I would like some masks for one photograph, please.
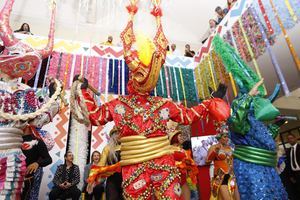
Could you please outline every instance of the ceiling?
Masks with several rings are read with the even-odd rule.
[[[73,40],[96,43],[103,42],[110,34],[114,36],[116,42],[119,42],[119,34],[125,26],[128,16],[125,7],[129,1],[125,0],[57,0],[58,7],[57,12],[56,38]],[[163,23],[166,34],[171,43],[175,43],[182,47],[186,43],[192,44],[192,47],[199,49],[201,42],[201,38],[208,29],[208,20],[215,16],[214,10],[216,6],[226,4],[225,0],[162,0],[163,14]],[[13,10],[11,18],[11,25],[14,29],[18,29],[24,21],[30,24],[32,32],[37,35],[47,35],[48,31],[50,15],[49,8],[49,0],[23,0],[21,1],[16,1]],[[141,30],[151,36],[154,34],[155,27],[153,18],[149,13],[150,7],[149,0],[140,0],[140,11],[137,16],[135,23],[137,30]],[[0,4],[1,8],[4,4],[4,0]]]

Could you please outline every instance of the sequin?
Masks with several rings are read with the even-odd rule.
[[[234,162],[234,170],[241,199],[254,200],[270,200],[277,199],[286,200],[288,199],[287,194],[281,182],[280,178],[275,169],[276,168],[256,164],[243,161],[235,158],[233,164]],[[276,145],[266,125],[259,121],[255,119],[253,112],[251,110],[248,118],[250,125],[250,131],[246,135],[242,135],[237,133],[231,132],[231,138],[234,144],[239,145],[246,145],[264,149],[269,150],[276,151]]]

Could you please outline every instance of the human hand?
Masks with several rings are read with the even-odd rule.
[[[35,162],[31,164],[27,167],[26,171],[26,175],[27,174],[35,173],[39,166],[40,165],[36,162]]]
[[[251,96],[255,96],[259,94],[259,89],[258,91],[259,85],[260,87],[263,83],[264,81],[263,77],[260,81],[255,84],[248,94]]]
[[[65,182],[65,188],[67,189],[71,187],[71,183],[67,182]]]
[[[86,191],[90,194],[93,192],[94,184],[95,183],[89,183],[87,186]]]
[[[66,182],[59,184],[59,187],[62,189],[66,189]]]
[[[218,153],[219,152],[221,148],[221,144],[216,144],[214,148],[215,152]]]

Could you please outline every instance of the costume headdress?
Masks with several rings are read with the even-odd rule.
[[[43,49],[39,50],[32,49],[30,46],[22,42],[13,36],[13,32],[9,24],[9,19],[12,9],[15,0],[6,0],[5,4],[0,13],[0,39],[2,40],[6,50],[8,51],[8,54],[0,56],[0,72],[8,75],[12,79],[21,77],[26,80],[30,79],[34,76],[39,65],[42,59],[48,57],[52,53],[54,42],[55,11],[56,10],[55,1],[53,3],[51,20],[47,46]]]
[[[217,123],[216,132],[217,132],[216,139],[219,140],[224,136],[228,136],[229,130],[229,128],[225,122],[223,122],[218,124]]]
[[[129,92],[136,92],[144,94],[148,93],[154,89],[156,85],[159,75],[160,69],[165,62],[166,54],[166,50],[168,42],[165,36],[162,28],[161,21],[162,12],[160,6],[160,0],[152,0],[153,8],[151,13],[156,19],[157,27],[157,31],[153,41],[155,48],[154,52],[151,56],[150,64],[142,62],[140,58],[136,52],[132,50],[132,46],[135,41],[135,37],[133,27],[133,19],[138,10],[137,3],[138,5],[138,0],[130,0],[130,4],[126,7],[130,16],[127,26],[121,34],[121,39],[123,43],[124,55],[124,59],[130,70],[130,79],[128,84]]]
[[[252,88],[260,79],[256,73],[242,60],[233,47],[232,47],[227,43],[223,41],[219,35],[216,35],[213,40],[213,43],[214,49],[219,56],[221,57],[227,72],[232,74],[236,83],[238,86],[241,93],[248,93]],[[265,92],[263,86],[259,86],[260,95],[264,96]]]

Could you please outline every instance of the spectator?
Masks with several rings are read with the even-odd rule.
[[[104,147],[99,165],[101,167],[106,166],[110,166],[114,165],[119,162],[121,158],[120,149],[119,134],[118,130],[115,126],[109,133],[110,137],[108,144]],[[106,200],[123,200],[122,192],[122,175],[120,172],[116,172],[108,177],[107,176],[105,192],[106,194]],[[91,189],[91,186],[93,186],[93,182],[88,185],[88,191],[92,190]]]
[[[33,132],[35,128],[28,125],[24,130],[22,149],[23,154],[26,156],[26,168],[27,166],[26,172],[23,191],[22,190],[22,195],[21,200],[37,200],[39,195],[39,191],[43,173],[43,168],[52,163],[52,159],[49,154],[45,143],[41,139],[34,137]]]
[[[166,47],[167,55],[170,55],[171,54],[170,47],[169,45]]]
[[[172,55],[178,56],[182,56],[181,55],[180,51],[176,48],[176,44],[172,44],[171,47]]]
[[[299,199],[300,195],[299,196],[300,186],[300,146],[297,142],[297,138],[292,134],[287,135],[288,141],[291,146],[291,147],[287,149],[286,157],[287,155],[286,167],[288,171],[290,181],[292,182],[290,191],[292,191],[289,194],[289,198],[293,200],[294,199]]]
[[[229,10],[233,7],[233,6],[237,0],[227,0],[228,11]]]
[[[110,34],[110,36],[108,36],[107,41],[103,43],[104,45],[111,46],[113,45],[113,38]]]
[[[100,162],[101,155],[99,151],[94,151],[91,156],[92,162],[85,167],[84,170],[84,182],[83,191],[85,194],[85,199],[88,200],[92,200],[94,196],[94,199],[97,200],[101,200],[103,192],[104,192],[104,186],[103,182],[101,182],[98,184],[94,186],[93,191],[90,195],[87,191],[86,193],[87,183],[86,181],[89,175],[92,165],[99,165],[99,160]]]
[[[77,187],[77,185],[80,181],[80,175],[79,168],[77,165],[73,164],[73,156],[72,152],[68,151],[64,156],[65,160],[65,163],[59,166],[58,167],[57,169],[53,180],[54,186],[49,195],[49,200],[72,198],[72,200],[79,200],[80,194],[81,196],[81,192]]]
[[[190,49],[190,45],[188,44],[186,44],[185,47],[185,55],[183,56],[190,57],[194,57],[195,53],[196,52]]]
[[[216,29],[217,25],[217,21],[213,19],[210,19],[209,22],[209,35],[213,33]]]
[[[219,6],[215,9],[215,11],[217,14],[218,19],[217,21],[218,25],[223,19],[228,12],[228,9],[227,8],[223,9]]]
[[[14,32],[19,33],[31,35],[33,35],[30,30],[30,28],[29,24],[25,23],[23,23],[21,27],[20,28],[20,29],[14,31]]]

